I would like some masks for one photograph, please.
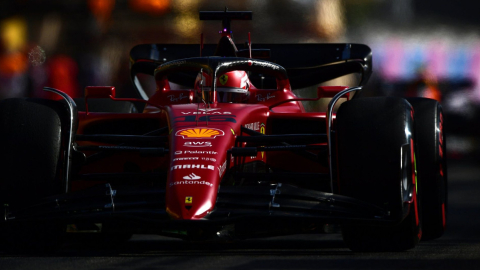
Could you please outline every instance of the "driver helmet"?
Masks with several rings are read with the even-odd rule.
[[[216,81],[217,101],[223,103],[240,103],[248,101],[249,92],[248,91],[250,87],[251,83],[246,72],[237,70],[233,71],[227,72],[217,78]],[[203,89],[207,91],[211,91],[211,76],[205,73],[199,73],[196,78],[195,85],[195,89],[200,90],[203,83]]]

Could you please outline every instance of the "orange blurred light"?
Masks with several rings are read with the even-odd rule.
[[[113,9],[115,5],[115,0],[88,0],[88,6],[91,11],[97,20],[101,22],[106,22],[110,17]]]
[[[1,55],[0,56],[0,74],[8,76],[11,76],[22,73],[26,71],[28,66],[28,63],[26,55],[21,52],[14,52],[16,53],[12,53]]]
[[[141,12],[145,12],[149,13],[153,15],[157,15],[162,14],[166,11],[167,11],[170,5],[170,0],[130,0],[129,3],[130,6],[133,10]]]
[[[316,2],[315,6],[317,13],[317,31],[321,37],[333,42],[337,40],[344,34],[345,30],[345,20],[344,15],[345,11],[341,1],[335,0],[324,0]]]

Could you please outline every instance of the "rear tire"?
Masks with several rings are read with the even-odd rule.
[[[389,211],[392,225],[386,226],[349,223],[342,226],[343,240],[352,251],[400,251],[410,249],[416,246],[421,237],[420,209],[418,205],[414,164],[413,111],[409,103],[405,99],[390,97],[377,97],[356,99],[343,103],[337,114],[337,142],[338,154],[339,194],[352,197],[375,204]]]
[[[441,237],[445,231],[446,227],[447,193],[447,176],[446,151],[445,139],[443,131],[443,113],[441,105],[436,101],[432,99],[420,98],[410,98],[406,100],[412,105],[415,115],[415,128],[417,163],[417,167],[420,189],[422,193],[421,201],[423,218],[423,233],[422,240],[431,240]]]

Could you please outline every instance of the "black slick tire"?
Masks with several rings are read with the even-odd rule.
[[[60,102],[50,100],[36,99],[13,98],[4,100],[0,102],[0,155],[0,164],[2,175],[0,179],[0,202],[10,210],[15,210],[36,202],[42,198],[62,192],[62,185],[59,175],[61,171],[62,125],[61,117],[63,106]],[[24,251],[36,250],[45,251],[58,245],[63,231],[62,227],[57,225],[43,222],[20,221],[15,219],[2,224],[1,237],[11,250]]]
[[[410,104],[404,99],[392,97],[357,98],[341,105],[336,117],[336,125],[338,169],[338,193],[371,203],[390,211],[389,225],[372,222],[371,224],[351,222],[342,225],[342,231],[344,242],[353,251],[401,251],[410,249],[416,246],[421,237],[421,214],[417,198],[421,194],[417,194],[414,158],[413,111]]]
[[[438,238],[442,236],[446,229],[447,199],[447,175],[446,152],[446,145],[445,136],[443,132],[443,113],[441,105],[435,100],[424,98],[408,98],[407,100],[412,106],[414,110],[415,120],[415,126],[417,169],[418,178],[420,179],[419,183],[422,194],[421,200],[423,219],[423,233],[422,240],[430,240]]]
[[[61,154],[61,118],[57,109],[59,102],[47,100],[14,98],[0,101],[0,142],[0,163],[2,174],[0,182],[0,200],[4,203],[23,204],[60,192],[60,183],[57,176],[59,169],[59,162]]]

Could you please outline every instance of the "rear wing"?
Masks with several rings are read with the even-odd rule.
[[[334,44],[318,44],[252,44],[252,57],[269,61],[282,66],[286,69],[292,89],[303,88],[321,83],[335,78],[354,73],[362,74],[359,85],[365,85],[372,72],[372,52],[368,46],[361,44],[348,44],[344,43]],[[136,46],[130,51],[131,69],[131,75],[134,82],[137,72],[154,76],[154,70],[160,65],[167,62],[180,59],[201,56],[211,56],[215,54],[217,44],[205,44],[201,50],[200,45],[190,44],[142,44]],[[172,82],[184,85],[193,85],[196,74],[177,74],[169,77]],[[239,43],[237,57],[249,57],[248,49],[239,49],[249,47]],[[275,80],[262,79],[262,85],[266,88],[275,88]],[[254,76],[250,78],[254,84],[259,86],[258,79]]]

